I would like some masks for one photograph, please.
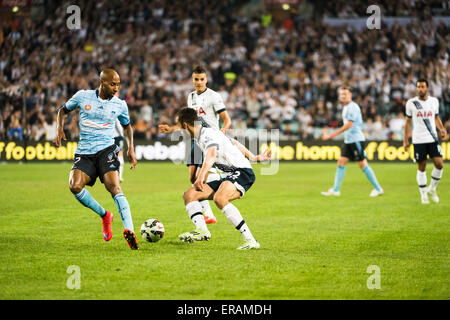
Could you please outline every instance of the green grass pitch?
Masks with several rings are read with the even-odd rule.
[[[371,185],[356,164],[348,164],[340,198],[325,198],[319,194],[333,185],[336,163],[281,163],[277,175],[261,176],[259,166],[255,166],[256,182],[243,199],[234,202],[261,245],[261,250],[242,252],[235,249],[242,243],[241,235],[211,203],[219,223],[210,227],[212,241],[189,244],[180,242],[177,234],[194,229],[183,205],[182,194],[189,186],[187,167],[170,163],[139,163],[135,171],[125,171],[122,188],[130,203],[135,229],[139,232],[141,223],[149,218],[159,218],[166,227],[166,235],[160,242],[153,244],[140,241],[140,251],[131,251],[122,236],[123,226],[113,200],[100,183],[89,189],[98,202],[114,213],[113,238],[109,243],[102,241],[101,222],[98,216],[77,202],[68,189],[69,163],[41,164],[0,164],[0,254],[0,299],[287,299],[450,299],[449,223],[450,205],[450,172],[445,172],[438,189],[441,200],[439,204],[421,205],[416,180],[416,164],[375,163],[371,164],[386,193],[382,197],[370,198]],[[80,271],[80,289],[69,289],[66,284],[71,275],[68,266],[78,266]],[[379,267],[379,289],[368,289],[374,274],[366,272],[372,264]],[[428,163],[428,180],[433,166]]]

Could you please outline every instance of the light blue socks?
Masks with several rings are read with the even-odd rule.
[[[123,193],[119,193],[114,196],[114,200],[116,204],[118,211],[119,212],[125,229],[128,229],[134,232],[134,229],[131,214],[130,208],[127,200]]]
[[[362,170],[368,179],[377,191],[381,191],[381,187],[378,182],[374,172],[371,167],[367,164]]]
[[[336,172],[335,177],[334,188],[333,186],[334,191],[338,192],[339,191],[343,180],[345,175],[346,167],[344,166],[338,166]]]
[[[83,188],[81,192],[77,194],[74,195],[77,200],[86,207],[90,208],[100,216],[103,217],[106,213],[105,209],[95,200],[89,192],[89,191],[84,188]]]

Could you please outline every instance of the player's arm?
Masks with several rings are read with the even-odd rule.
[[[137,162],[134,151],[134,147],[133,130],[131,125],[130,123],[126,125],[123,125],[124,131],[124,136],[128,147],[127,148],[127,157],[131,165],[130,169],[134,169],[136,167],[137,163]]]
[[[214,145],[208,148],[205,155],[205,160],[204,158],[203,164],[197,176],[197,178],[195,182],[194,181],[194,186],[196,190],[203,191],[203,185],[205,182],[209,171],[215,162],[216,158],[217,147]]]
[[[182,128],[178,125],[180,124],[172,125],[173,126],[166,124],[160,124],[159,123],[158,128],[161,133],[171,133],[175,131],[179,130]]]
[[[411,131],[411,117],[407,116],[406,119],[404,128],[403,145],[405,151],[408,151],[410,145],[409,143],[409,139]]]
[[[326,140],[330,140],[337,136],[338,135],[349,129],[353,126],[353,122],[352,120],[348,120],[344,125],[334,132],[328,135],[326,135],[321,139]]]
[[[447,137],[447,132],[441,121],[441,120],[438,114],[435,115],[435,119],[436,129],[437,127],[439,131],[441,136],[441,139],[445,140],[449,137]]]
[[[232,139],[233,142],[245,157],[251,161],[256,162],[261,162],[266,161],[271,159],[271,150],[266,150],[261,154],[255,155],[251,152],[243,145],[236,140]]]
[[[226,133],[227,130],[230,129],[231,125],[231,119],[227,111],[225,110],[224,110],[219,113],[219,117],[223,120],[223,125],[221,129],[220,130],[224,133]]]
[[[56,147],[60,147],[61,145],[61,140],[67,140],[64,131],[64,123],[66,115],[70,112],[65,106],[61,106],[58,110],[57,119],[57,133],[55,138],[53,141]]]

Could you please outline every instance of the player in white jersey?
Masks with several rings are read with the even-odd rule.
[[[411,132],[411,122],[413,126],[412,135],[412,141],[414,148],[414,157],[418,165],[418,169],[416,177],[421,197],[422,204],[429,204],[428,194],[430,194],[432,200],[438,204],[439,198],[437,195],[436,188],[443,174],[443,160],[441,148],[436,129],[438,129],[442,139],[447,139],[447,133],[439,117],[439,102],[437,98],[429,96],[428,91],[428,83],[426,79],[419,79],[416,83],[416,89],[418,96],[408,100],[406,104],[406,121],[404,129],[404,140],[403,145],[406,151],[409,149],[409,139]],[[427,156],[433,159],[434,165],[431,175],[431,182],[427,188],[427,179],[426,170]]]
[[[192,80],[195,90],[188,95],[187,106],[195,110],[203,126],[215,129],[220,130],[224,133],[231,127],[231,121],[221,96],[219,93],[207,87],[207,77],[205,68],[198,66],[193,71],[192,76]],[[203,155],[194,141],[191,144],[190,152],[187,152],[186,162],[189,168],[190,183],[194,183],[199,168],[202,164]],[[206,223],[216,223],[217,221],[207,200],[201,202]],[[162,124],[158,126],[161,133],[169,133],[180,129],[179,125],[170,126],[166,124]],[[210,181],[218,179],[218,175],[217,170],[212,169],[208,177]],[[223,126],[219,129],[219,120],[223,119]]]
[[[179,235],[180,240],[187,242],[209,240],[211,236],[201,212],[202,208],[199,201],[206,200],[213,200],[219,209],[224,213],[227,218],[243,236],[244,244],[237,248],[241,250],[256,249],[260,246],[253,236],[238,210],[231,202],[244,196],[255,181],[255,176],[250,163],[233,140],[227,137],[223,132],[202,126],[196,112],[190,108],[183,108],[178,113],[178,122],[181,127],[189,132],[190,136],[196,140],[205,157],[203,165],[198,174],[193,186],[183,193],[183,197],[187,211],[197,230]],[[222,170],[221,179],[205,183],[209,170],[213,167]],[[270,152],[257,156],[257,160],[262,161],[270,159]]]

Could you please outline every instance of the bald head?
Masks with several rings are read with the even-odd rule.
[[[100,80],[103,81],[111,81],[115,78],[119,79],[120,82],[120,78],[117,72],[113,69],[105,69],[101,71],[100,76]]]
[[[120,83],[120,78],[117,72],[113,69],[104,69],[100,74],[100,83],[99,96],[103,99],[110,99],[118,92]]]

